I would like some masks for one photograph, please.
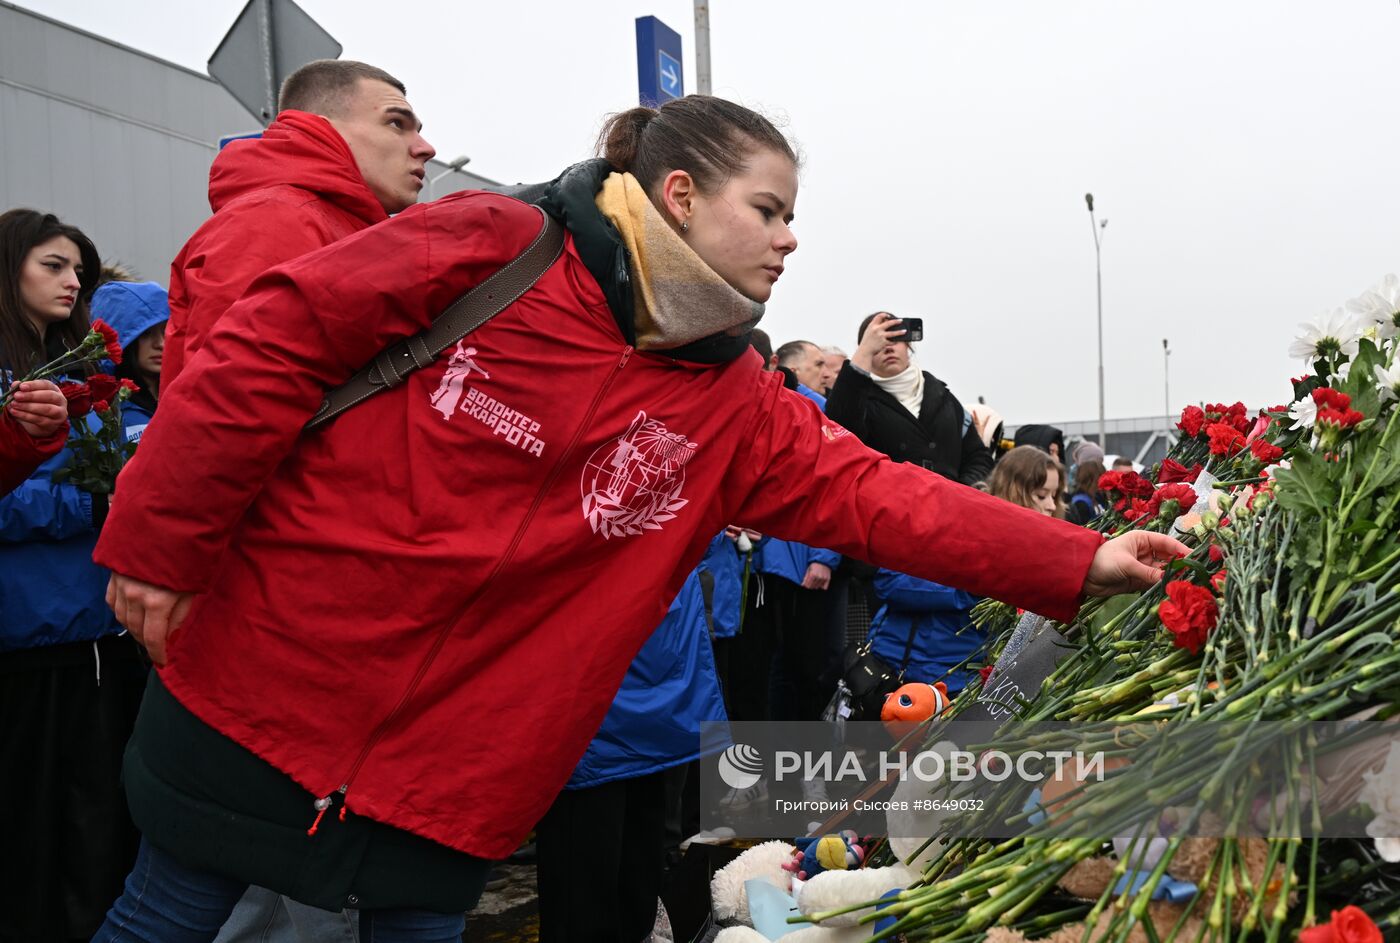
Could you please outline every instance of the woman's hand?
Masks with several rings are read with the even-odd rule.
[[[1108,596],[1147,589],[1161,579],[1166,565],[1171,561],[1188,555],[1189,549],[1179,541],[1165,535],[1146,531],[1132,531],[1102,544],[1094,556],[1082,590],[1088,596]]]
[[[901,326],[902,320],[886,312],[877,313],[868,326],[851,360],[852,364],[868,373],[873,373],[874,356],[892,342],[901,340],[906,332]]]
[[[47,439],[66,426],[68,421],[67,401],[57,385],[47,380],[32,380],[18,383],[13,398],[6,408],[23,429],[32,437],[40,440]]]

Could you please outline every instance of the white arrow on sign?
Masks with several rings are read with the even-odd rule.
[[[678,77],[675,71],[673,71],[668,65],[663,67],[662,76],[667,80],[666,85],[673,87],[677,85],[678,81]]]

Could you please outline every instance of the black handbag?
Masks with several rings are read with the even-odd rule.
[[[886,697],[901,687],[910,656],[916,623],[911,622],[909,633],[900,665],[897,670],[873,652],[871,640],[852,642],[844,652],[841,684],[845,689],[849,705],[849,719],[857,721],[878,721]]]

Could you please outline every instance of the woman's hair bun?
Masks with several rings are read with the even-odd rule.
[[[656,118],[658,113],[655,109],[638,106],[613,115],[605,123],[599,135],[598,151],[617,172],[631,172],[635,165],[643,133],[649,124]]]

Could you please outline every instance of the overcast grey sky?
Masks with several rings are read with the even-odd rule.
[[[917,357],[970,404],[981,394],[1012,423],[1095,418],[1097,410],[1093,241],[1083,195],[1090,190],[1108,224],[1102,249],[1108,416],[1144,416],[1163,412],[1162,338],[1170,338],[1172,408],[1204,399],[1268,406],[1287,398],[1289,377],[1303,371],[1285,355],[1296,323],[1355,295],[1400,266],[1400,69],[1400,4],[1393,0],[972,0],[918,3],[712,0],[714,91],[778,117],[806,157],[795,225],[801,243],[775,293],[764,325],[778,342],[799,337],[853,348],[857,321],[877,308],[925,318],[927,338]],[[685,36],[686,89],[694,90],[691,0],[553,0],[549,2],[297,0],[344,45],[344,57],[372,61],[404,79],[441,159],[470,154],[474,171],[506,181],[546,179],[589,152],[603,115],[636,102],[634,17],[653,13]],[[31,9],[200,71],[245,1],[19,0]]]

